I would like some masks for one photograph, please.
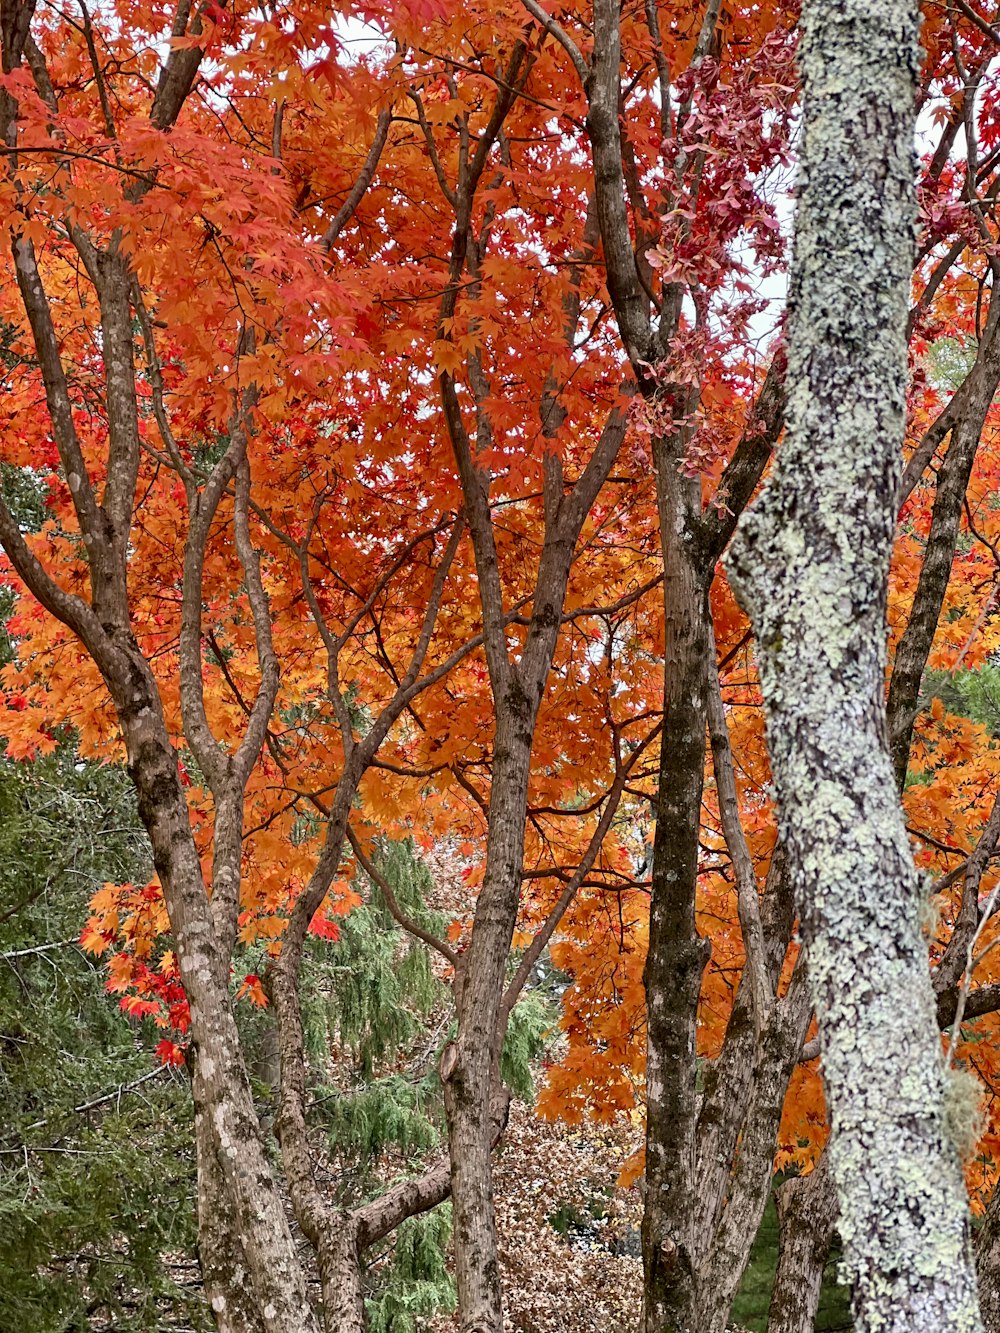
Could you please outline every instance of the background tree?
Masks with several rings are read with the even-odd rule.
[[[564,973],[565,1055],[549,1070],[544,1109],[569,1118],[649,1111],[644,1303],[651,1326],[720,1327],[767,1205],[774,1166],[809,1169],[826,1133],[810,1016],[786,854],[776,842],[752,638],[716,564],[784,425],[783,352],[756,346],[769,302],[754,284],[781,269],[790,126],[796,113],[796,7],[670,3],[501,13],[486,5],[365,8],[366,37],[303,4],[281,25],[265,14],[178,12],[173,49],[161,66],[163,15],[74,16],[13,7],[6,27],[4,200],[22,262],[3,286],[6,462],[15,484],[45,488],[36,537],[12,511],[4,533],[16,599],[1,721],[10,761],[43,758],[69,723],[85,756],[130,760],[159,873],[98,891],[83,936],[125,1001],[162,1028],[165,1059],[194,1062],[204,1274],[222,1328],[295,1327],[308,1294],[328,1328],[406,1317],[443,1288],[440,1222],[408,1222],[395,1270],[385,1268],[394,1226],[455,1192],[458,1291],[465,1323],[496,1328],[502,1315],[490,1149],[503,1126],[513,1051],[537,1028],[537,1006],[514,1007],[552,959]],[[965,14],[933,12],[921,97],[941,114],[940,141],[924,159],[906,501],[896,547],[890,610],[898,670],[890,716],[913,731],[906,811],[942,909],[930,943],[940,976],[939,1021],[953,1023],[962,981],[954,971],[993,879],[989,849],[964,873],[990,812],[989,734],[920,690],[922,669],[980,668],[994,644],[990,408],[998,371],[989,302],[994,186],[989,34]],[[398,859],[409,837],[421,852],[447,839],[464,872],[443,900]],[[964,1005],[975,1036],[990,1031],[989,954]],[[453,1147],[436,1147],[439,1056]],[[191,929],[210,944],[210,973],[192,978]],[[969,1182],[985,1196],[992,1187],[990,1138]],[[221,1127],[240,1122],[236,1159],[219,1152]],[[310,1245],[294,1245],[280,1184]],[[978,123],[961,90],[980,79]],[[260,1167],[270,1218],[251,1197]]]

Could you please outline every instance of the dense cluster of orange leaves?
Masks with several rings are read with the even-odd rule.
[[[460,377],[464,405],[488,397],[494,436],[478,443],[496,478],[492,495],[512,645],[523,632],[542,512],[540,476],[544,449],[559,449],[572,480],[620,391],[623,363],[599,266],[584,251],[589,164],[580,148],[584,100],[558,47],[528,23],[531,79],[507,120],[501,155],[476,203],[491,241],[452,318],[438,318],[456,206],[449,184],[469,143],[458,113],[483,124],[508,50],[527,24],[480,1],[325,6],[299,0],[285,15],[209,5],[201,80],[171,134],[151,128],[148,113],[166,21],[161,6],[119,1],[113,24],[42,10],[40,45],[59,106],[44,101],[24,68],[1,79],[20,105],[18,171],[0,174],[0,212],[17,216],[38,252],[70,381],[76,430],[96,473],[107,431],[100,314],[70,236],[78,224],[132,256],[146,370],[135,385],[144,450],[129,570],[135,632],[156,673],[198,832],[208,829],[209,796],[184,741],[176,677],[186,497],[156,418],[160,388],[181,462],[196,471],[230,430],[235,403],[252,385],[252,522],[270,605],[282,681],[265,751],[248,784],[237,992],[264,1004],[259,977],[316,857],[317,824],[344,759],[320,621],[339,643],[338,689],[362,729],[396,688],[462,503],[432,384],[441,369]],[[650,739],[662,700],[662,618],[655,497],[645,440],[652,423],[640,415],[583,533],[535,746],[520,928],[529,934],[555,900],[594,828],[617,763]],[[712,84],[689,87],[708,182],[690,216],[661,217],[657,264],[701,285],[709,321],[686,347],[703,385],[691,465],[710,495],[745,423],[762,376],[760,277],[784,263],[780,173],[788,143],[767,138],[793,106],[793,5],[733,5]],[[548,1115],[609,1117],[641,1107],[644,1059],[642,979],[649,889],[640,882],[656,776],[656,741],[643,753],[597,864],[562,926],[551,959],[570,979],[562,1013],[566,1054],[549,1070],[541,1107]],[[492,757],[491,711],[471,545],[461,538],[446,579],[426,669],[456,662],[397,722],[361,785],[357,835],[449,839],[467,857],[468,914],[450,932],[460,947],[479,881]],[[3,671],[0,729],[9,759],[31,760],[72,727],[83,757],[121,761],[114,712],[92,661],[63,627],[20,593],[9,626],[18,660]],[[936,703],[920,715],[906,804],[920,864],[936,879],[972,849],[998,778],[994,737]],[[4,463],[29,470],[44,491],[47,519],[30,544],[63,588],[84,593],[88,574],[67,485],[46,427],[41,384],[9,268],[0,284],[4,366],[0,429]],[[86,949],[109,956],[109,984],[129,1013],[156,1019],[164,1059],[178,1061],[188,1019],[156,881],[101,889],[81,937]],[[1000,448],[990,416],[969,492],[968,515],[930,665],[941,672],[978,667],[1000,649],[997,602]],[[215,734],[238,737],[257,684],[256,643],[225,499],[212,530],[204,569],[204,686]],[[753,858],[765,867],[775,838],[761,706],[748,627],[719,573],[711,602],[744,822]],[[713,941],[701,1006],[701,1053],[718,1052],[743,958],[732,878],[712,782],[706,787],[699,929]],[[943,281],[914,339],[913,440],[944,401],[931,364],[934,344],[975,337],[978,260],[972,255]],[[890,631],[898,637],[916,584],[934,496],[925,479],[903,510],[890,594]],[[813,1064],[795,1075],[781,1131],[777,1164],[811,1161],[826,1134],[820,1080]],[[990,1127],[970,1176],[977,1191],[992,1183],[1000,1144],[998,1019],[970,1023],[963,1051],[990,1091]],[[663,136],[649,78],[629,110],[630,145],[639,163],[659,158]],[[316,936],[336,938],[337,918],[360,900],[351,858],[311,926]],[[945,172],[924,220],[950,242],[964,226],[957,180]],[[697,27],[686,2],[659,6],[679,69],[687,66]],[[545,436],[537,408],[550,376],[565,382],[566,427]],[[347,221],[340,221],[383,117],[391,118],[376,173]],[[574,282],[582,295],[577,349],[564,343],[564,304]],[[643,67],[643,27],[625,24],[627,59]],[[958,886],[942,897],[932,953],[945,937]],[[985,957],[975,981],[1000,979],[1000,950]],[[932,14],[924,31],[933,64],[938,34]],[[935,95],[946,111],[954,92],[942,75]]]

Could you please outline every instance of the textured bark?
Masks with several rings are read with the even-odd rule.
[[[348,1214],[341,1214],[336,1217],[334,1226],[323,1233],[317,1248],[323,1298],[324,1327],[334,1333],[364,1333],[366,1323],[356,1218]]]
[[[457,1287],[464,1333],[499,1333],[503,1326],[491,1161],[492,1137],[491,1095],[498,1055],[497,1026],[506,965],[519,901],[531,742],[537,708],[514,677],[506,697],[499,698],[491,790],[486,870],[477,906],[473,934],[463,963],[458,993],[459,1026],[455,1042],[446,1049],[442,1072],[448,1127]]]
[[[813,1333],[820,1298],[823,1276],[832,1240],[837,1211],[836,1192],[825,1156],[809,1176],[791,1178],[779,1188],[776,1198],[779,1227],[779,1255],[768,1319],[768,1333]]]
[[[238,1237],[262,1333],[314,1333],[316,1327],[306,1296],[305,1279],[261,1138],[228,994],[229,951],[225,933],[217,930],[192,833],[186,801],[155,680],[131,630],[127,562],[140,446],[129,270],[115,236],[101,249],[78,227],[70,233],[100,302],[108,428],[103,493],[98,500],[75,428],[72,405],[48,299],[30,239],[15,231],[13,245],[19,292],[43,378],[47,410],[88,558],[90,601],[59,589],[30,550],[7,508],[0,502],[0,540],[22,580],[43,606],[79,637],[100,671],[114,703],[141,818],[147,830],[170,922],[181,978],[190,1007],[194,1097],[202,1155],[201,1216],[211,1207],[227,1211],[230,1234]],[[213,1308],[222,1325],[231,1315],[220,1265],[235,1273],[239,1258],[216,1230],[209,1238],[206,1259],[214,1284]],[[179,113],[190,82],[174,78],[179,65],[197,61],[200,51],[171,52],[161,78],[173,90],[158,100],[157,125],[167,129]],[[1,30],[4,70],[18,68],[28,40],[31,5],[5,8]],[[0,103],[5,141],[15,132],[15,105],[8,96]],[[245,765],[254,762],[249,730],[241,758]],[[258,610],[251,585],[250,596],[256,621]]]
[[[810,985],[819,1021],[831,1123],[831,1168],[840,1200],[846,1270],[854,1288],[857,1329],[980,1329],[971,1261],[968,1210],[959,1163],[942,1125],[943,1077],[932,993],[918,918],[920,893],[889,758],[884,697],[886,586],[895,522],[905,407],[906,325],[915,218],[913,144],[919,8],[908,0],[888,0],[876,7],[854,0],[835,6],[808,0],[803,9],[804,141],[790,307],[788,437],[762,498],[742,522],[730,560],[734,585],[751,614],[757,638],[780,825],[797,885],[802,934],[809,948]]]
[[[705,1333],[724,1328],[766,1208],[771,1185],[776,1140],[789,1081],[797,1062],[812,1011],[803,963],[799,965],[786,995],[776,1005],[758,1046],[756,1064],[742,1086],[733,1088],[734,1099],[745,1104],[736,1144],[727,1144],[725,1200],[712,1227],[703,1234],[709,1250],[700,1263],[697,1328]]]
[[[617,409],[611,412],[582,476],[567,496],[558,455],[547,456],[545,483],[546,536],[538,568],[533,610],[520,660],[511,661],[506,645],[502,594],[488,503],[489,479],[475,463],[450,381],[442,380],[445,409],[463,484],[482,598],[486,652],[496,719],[484,882],[478,898],[471,938],[456,979],[458,1030],[441,1069],[449,1134],[453,1228],[459,1303],[464,1333],[500,1333],[503,1322],[490,1159],[494,1138],[494,1102],[508,1006],[504,1006],[504,978],[520,898],[528,788],[535,723],[554,654],[576,544],[584,522],[618,452],[626,423]]]
[[[262,1327],[254,1300],[242,1244],[233,1227],[229,1209],[224,1206],[225,1184],[209,1122],[204,1110],[196,1110],[195,1127],[197,1162],[197,1194],[198,1250],[205,1298],[213,1312],[218,1333],[259,1333]]]
[[[494,443],[488,407],[491,388],[479,358],[468,361],[468,381],[476,403],[475,440],[469,437],[453,378],[445,371],[439,379],[444,417],[458,467],[475,559],[483,621],[483,640],[494,706],[495,731],[484,880],[477,902],[470,941],[456,976],[458,1030],[441,1063],[449,1135],[453,1228],[459,1309],[464,1333],[501,1333],[503,1321],[490,1159],[493,1140],[493,1103],[508,1007],[504,1003],[504,979],[520,896],[531,750],[539,705],[546,686],[562,618],[568,578],[582,527],[617,455],[627,422],[623,412],[613,407],[583,472],[571,488],[566,485],[559,448],[546,452],[544,462],[545,539],[537,570],[531,617],[520,658],[511,658],[507,641],[504,599],[490,506],[491,474],[480,458]],[[461,163],[455,188],[456,222],[447,289],[442,297],[440,337],[448,337],[466,272],[476,284],[484,237],[473,234],[473,202],[489,154],[530,65],[521,41],[513,49],[492,111],[471,155]],[[549,380],[540,404],[544,434],[556,434],[561,423],[561,409],[554,408],[555,384]],[[566,342],[573,347],[578,306],[574,298],[567,306]]]
[[[1000,1190],[995,1190],[975,1238],[975,1252],[981,1315],[986,1333],[1000,1333]]]
[[[710,635],[707,582],[688,520],[700,507],[700,482],[683,479],[665,441],[656,441],[655,452],[664,570],[665,654],[664,709],[651,888],[648,954],[644,971],[647,1013],[645,1206],[642,1227],[644,1270],[644,1320],[647,1333],[690,1330],[697,1299],[695,1216],[698,1194],[695,1184],[697,1115],[695,1043],[698,999],[710,945],[699,937],[694,922],[704,775]]]
[[[953,423],[948,451],[938,476],[930,530],[913,605],[907,625],[896,650],[889,690],[890,743],[897,785],[903,789],[920,686],[948,586],[967,489],[986,418],[1000,380],[1000,303],[991,306],[986,334],[975,365],[962,388],[964,411]]]
[[[620,5],[617,0],[595,0],[593,57],[589,69],[559,26],[546,25],[565,47],[584,82],[588,106],[587,127],[593,153],[596,209],[601,232],[608,285],[622,341],[641,389],[662,416],[667,392],[679,403],[675,425],[653,443],[663,558],[666,631],[665,698],[652,880],[649,947],[644,978],[648,1014],[646,1186],[643,1228],[644,1324],[649,1333],[697,1328],[702,1287],[715,1279],[704,1271],[724,1207],[736,1143],[748,1116],[770,1116],[781,1097],[766,1074],[754,1103],[755,1034],[762,1020],[743,1004],[733,1018],[728,1066],[747,1080],[738,1087],[717,1081],[706,1123],[699,1125],[694,1041],[701,980],[708,950],[696,931],[695,916],[708,687],[715,664],[708,595],[717,560],[730,538],[736,518],[754,490],[784,422],[784,361],[776,357],[746,430],[719,484],[720,505],[702,512],[700,486],[684,476],[680,465],[688,438],[684,418],[697,406],[689,385],[663,389],[647,369],[668,359],[680,309],[680,288],[665,290],[662,310],[654,311],[639,272],[644,259],[629,223],[620,122]],[[720,5],[711,0],[702,8],[695,63],[714,50]],[[745,1265],[756,1229],[752,1216],[756,1203],[746,1203],[745,1233],[737,1243],[733,1226],[722,1244]],[[702,1156],[701,1145],[709,1121],[728,1143],[717,1155]],[[759,1167],[762,1183],[750,1192],[766,1195],[773,1144]],[[654,51],[660,50],[656,8],[645,7]],[[744,1157],[740,1199],[754,1173]],[[779,946],[778,967],[787,945],[790,918]],[[643,219],[636,219],[635,236],[641,235]]]
[[[209,1120],[227,1196],[215,1206],[229,1207],[241,1240],[263,1328],[269,1333],[316,1329],[306,1296],[305,1280],[263,1144],[228,997],[228,959],[221,956],[172,750],[152,687],[139,708],[134,703],[146,663],[137,664],[128,701],[115,697],[130,759],[129,769],[139,796],[139,810],[151,838],[155,861],[169,911],[181,973],[189,1003],[195,1054],[194,1091],[196,1110]]]

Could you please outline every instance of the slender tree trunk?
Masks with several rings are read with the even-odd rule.
[[[328,1228],[321,1238],[318,1253],[323,1296],[324,1326],[331,1333],[364,1333],[366,1324],[357,1223],[356,1218],[342,1212],[336,1216],[336,1224]]]
[[[768,1320],[768,1333],[813,1333],[819,1304],[824,1271],[828,1259],[837,1213],[837,1198],[825,1155],[808,1176],[789,1179],[777,1190],[776,1201],[779,1225],[779,1254]]]
[[[920,891],[893,778],[884,701],[886,586],[894,531],[905,411],[906,327],[915,216],[913,140],[919,16],[917,3],[807,0],[803,7],[804,142],[791,296],[788,436],[763,497],[743,521],[731,557],[734,585],[752,615],[759,651],[781,825],[798,891],[802,934],[808,946],[811,989],[820,1024],[832,1133],[831,1166],[841,1205],[841,1226],[858,1330],[980,1329],[969,1243],[968,1209],[959,1163],[942,1125],[943,1070],[919,912]]]
[[[497,1023],[504,977],[520,891],[532,730],[536,710],[515,678],[507,697],[499,700],[490,807],[486,873],[477,906],[471,942],[463,963],[458,994],[459,1028],[456,1040],[447,1047],[441,1067],[448,1123],[457,1288],[463,1333],[499,1333],[503,1326],[491,1159],[493,1137],[491,1099],[498,1049]]]
[[[647,1003],[646,1135],[645,1202],[642,1230],[645,1281],[644,1324],[647,1333],[693,1333],[697,1298],[695,1219],[697,1196],[695,1185],[697,1109],[695,1044],[698,997],[710,946],[696,934],[695,911],[706,740],[709,635],[707,589],[688,521],[700,510],[700,483],[683,479],[667,443],[658,440],[655,449],[664,570],[665,644],[664,713],[653,859],[648,953],[643,977]]]
[[[800,963],[786,996],[777,1004],[759,1045],[757,1063],[750,1080],[752,1091],[741,1123],[738,1143],[729,1148],[726,1197],[717,1224],[698,1240],[710,1248],[699,1264],[698,1317],[697,1328],[705,1333],[724,1328],[764,1215],[771,1186],[776,1139],[791,1074],[796,1066],[812,1012],[804,966]]]
[[[982,1320],[986,1333],[1000,1333],[1000,1189],[995,1189],[975,1239],[975,1253]]]
[[[992,302],[980,354],[961,391],[965,408],[952,426],[949,449],[938,474],[930,529],[910,617],[896,650],[888,697],[889,740],[898,790],[904,789],[921,682],[949,583],[969,483],[985,421],[1000,380],[1000,303]]]
[[[621,0],[593,0],[593,58],[582,76],[588,103],[587,128],[593,151],[595,197],[608,284],[623,346],[642,389],[661,420],[671,399],[680,405],[676,423],[653,442],[664,571],[665,639],[665,689],[648,953],[644,977],[647,1002],[647,1104],[646,1193],[643,1224],[644,1324],[647,1333],[696,1329],[699,1316],[700,1264],[712,1244],[733,1152],[708,1166],[698,1160],[699,1127],[695,1051],[697,1010],[708,945],[698,937],[695,918],[709,673],[715,669],[708,596],[715,565],[731,534],[730,514],[738,514],[753,492],[784,420],[783,361],[777,357],[759,399],[758,410],[739,443],[719,488],[732,509],[701,511],[701,484],[685,477],[681,465],[697,395],[690,385],[673,385],[668,393],[648,368],[666,362],[680,321],[682,288],[668,285],[654,316],[635,241],[647,223],[628,214],[621,131]],[[753,1097],[740,1089],[730,1097],[726,1089],[712,1107],[720,1137],[736,1139]],[[716,47],[721,8],[716,0],[692,7],[702,17],[693,63],[709,58]],[[733,1063],[750,1076],[755,1065],[755,1018],[748,1016],[749,1036],[732,1032],[740,1049]],[[702,1203],[706,1175],[718,1189],[707,1212]],[[658,43],[656,6],[645,6],[652,39]]]

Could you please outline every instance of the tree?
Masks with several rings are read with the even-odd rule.
[[[780,854],[770,859],[772,842],[759,836],[767,826],[765,797],[769,777],[753,724],[752,664],[740,656],[745,626],[728,610],[720,623],[720,613],[727,604],[720,591],[711,604],[724,667],[723,686],[738,764],[751,781],[735,783],[744,833],[740,829],[726,776],[726,736],[716,720],[711,727],[721,776],[717,775],[721,822],[713,825],[725,858],[733,863],[721,876],[708,870],[704,858],[689,864],[688,876],[671,881],[685,912],[674,921],[680,937],[694,943],[696,901],[703,907],[698,926],[712,935],[714,956],[699,996],[691,987],[686,997],[674,993],[668,1008],[678,1031],[694,1031],[696,1004],[701,999],[699,1044],[704,1062],[705,1094],[695,1120],[695,1064],[667,1063],[678,1072],[678,1093],[688,1107],[688,1115],[662,1118],[659,1132],[675,1138],[687,1136],[688,1149],[674,1142],[675,1165],[666,1190],[652,1196],[676,1210],[672,1236],[684,1243],[668,1249],[678,1270],[697,1276],[694,1281],[678,1282],[671,1276],[660,1286],[680,1327],[705,1317],[708,1328],[725,1315],[734,1272],[738,1280],[769,1189],[774,1135],[809,1014],[805,989],[801,984],[791,1004],[786,991],[793,920],[791,888]],[[911,496],[923,471],[953,429],[960,443],[946,476],[963,477],[981,443],[985,415],[996,387],[988,323],[965,323],[972,313],[964,298],[973,288],[965,263],[988,284],[992,266],[988,250],[979,251],[979,239],[991,233],[991,203],[980,201],[980,188],[988,194],[988,168],[976,159],[977,136],[992,132],[969,122],[962,89],[972,68],[981,76],[989,61],[990,37],[965,17],[941,23],[932,15],[926,26],[931,55],[924,70],[924,104],[939,97],[944,104],[941,140],[925,158],[918,297],[909,319],[917,359],[913,398],[918,408],[913,426],[913,453],[907,468],[905,494]],[[590,1096],[632,1099],[629,1078],[642,1077],[642,1054],[633,1041],[617,1072],[614,1055],[607,1059],[598,1051],[615,1050],[607,1031],[641,1031],[643,1016],[635,994],[621,978],[635,978],[635,957],[642,958],[644,912],[640,901],[624,917],[639,937],[626,945],[624,932],[597,925],[604,946],[615,958],[614,967],[593,946],[593,931],[601,916],[598,910],[579,931],[584,946],[561,954],[581,983],[571,994],[567,1025],[576,1048],[550,1104],[554,1110],[572,1094],[576,1106],[584,1089]],[[929,560],[924,564],[926,522],[931,516],[925,490],[921,504],[910,501],[900,544],[900,569],[907,571],[894,588],[895,629],[899,636],[908,622],[912,627],[908,644],[897,656],[900,679],[915,668],[917,687],[937,630],[938,642],[954,643],[960,661],[973,644],[976,652],[988,651],[988,639],[978,638],[992,603],[973,588],[983,569],[973,550],[964,555],[972,582],[953,581],[944,613],[944,597],[951,568],[964,489],[962,483],[945,489]],[[925,787],[915,787],[911,797],[927,792],[914,825],[927,833],[920,859],[927,866],[936,840],[930,828],[955,828],[959,819],[974,844],[986,814],[973,775],[952,745],[953,762],[962,762],[970,784],[956,805],[951,804],[964,782],[957,769],[946,788],[939,767]],[[941,385],[923,374],[920,360],[935,337],[957,328],[976,340],[977,356],[963,365],[959,392],[942,404]],[[795,1144],[796,1132],[815,1148],[823,1124],[822,1103],[812,1094],[815,1076],[799,1073],[794,1080],[781,1131],[782,1142],[793,1144],[779,1156],[802,1154]],[[749,451],[741,445],[742,455],[763,463],[769,442],[781,428],[783,407],[776,393],[779,381],[769,380],[758,410],[750,411]],[[626,291],[632,291],[630,311],[641,310],[642,295],[630,277],[628,251],[631,236],[641,234],[637,208],[630,228],[624,218],[617,226]],[[714,39],[725,61],[729,30],[748,43],[732,13],[721,21],[711,5],[703,14],[707,25],[717,24]],[[969,175],[948,161],[958,128],[965,124],[972,172],[976,174],[975,192],[967,186]],[[758,1027],[760,1011],[767,1008],[767,988],[761,985],[761,961],[782,1002],[771,1010],[770,1040],[762,1047]],[[680,215],[712,209],[713,197],[705,187],[698,155],[694,153],[695,203]],[[733,880],[738,884],[740,939],[720,932],[718,912],[735,913]],[[956,933],[954,945],[948,950],[947,918],[942,924],[942,949],[953,960],[961,955],[968,940],[963,928]],[[699,523],[696,507],[686,522],[686,547],[695,551]],[[955,976],[947,968],[935,978],[943,996],[954,996]],[[624,195],[635,209],[636,193],[608,172],[614,197]],[[749,959],[733,1004],[729,969],[741,967],[744,955]],[[687,773],[694,791],[701,781],[697,763],[679,770],[675,780]],[[690,828],[692,820],[669,820],[664,837]],[[920,571],[926,567],[927,575],[911,611],[909,606]],[[979,881],[973,874],[964,901],[974,903]],[[939,881],[943,893],[956,882],[942,871]],[[642,83],[638,70],[628,82],[631,95]],[[897,690],[891,706],[893,712],[902,705],[904,692]],[[759,922],[753,901],[762,888]],[[758,767],[748,771],[749,744]],[[599,1004],[605,1015],[596,1023],[591,1015]],[[707,105],[726,104],[720,91]],[[707,1302],[700,1315],[691,1309],[703,1298]],[[739,660],[738,672],[732,669],[734,648]],[[684,1260],[684,1244],[696,1257]],[[648,164],[638,178],[650,180]],[[949,240],[945,234],[954,225],[958,230]],[[705,1015],[709,1003],[714,1011],[710,1022]],[[656,1256],[647,1254],[647,1267],[656,1262]],[[965,744],[978,744],[966,731]],[[665,247],[674,263],[677,251]],[[951,290],[940,304],[934,298]],[[990,467],[980,451],[980,466]],[[948,1006],[939,1005],[942,1022]],[[916,691],[909,702],[916,712]],[[728,69],[723,76],[737,83]],[[952,619],[954,632],[943,627]],[[716,78],[712,64],[707,77]],[[670,532],[663,543],[669,550]],[[988,567],[993,560],[983,551]]]
[[[43,750],[49,718],[78,722],[85,746],[120,734],[153,852],[158,882],[132,893],[104,893],[84,938],[99,951],[128,929],[112,975],[188,1042],[196,1110],[202,1255],[211,1304],[222,1327],[310,1328],[306,1283],[257,1125],[228,987],[235,946],[283,936],[265,978],[280,1029],[282,1086],[277,1126],[293,1207],[318,1256],[327,1323],[350,1328],[361,1322],[360,1251],[410,1213],[440,1201],[448,1187],[447,1162],[358,1213],[327,1204],[312,1182],[299,978],[308,930],[329,930],[328,907],[354,901],[341,867],[370,867],[371,835],[393,829],[383,774],[420,782],[443,771],[487,805],[456,759],[422,770],[376,757],[391,734],[401,761],[420,747],[417,695],[438,688],[434,747],[450,729],[474,737],[481,706],[483,635],[501,698],[495,724],[517,752],[508,797],[494,752],[490,820],[525,806],[529,746],[579,536],[626,426],[599,337],[596,373],[582,377],[575,433],[544,462],[550,550],[540,580],[526,579],[517,540],[500,548],[489,505],[540,508],[522,485],[536,474],[533,420],[503,494],[489,498],[488,431],[516,427],[480,400],[476,456],[470,450],[453,372],[506,377],[514,343],[490,335],[506,360],[483,371],[487,308],[551,323],[553,359],[539,358],[523,400],[555,440],[568,408],[547,403],[571,370],[578,260],[536,292],[521,276],[543,271],[533,247],[506,236],[481,304],[455,315],[467,254],[484,256],[496,199],[468,235],[475,189],[489,179],[515,209],[520,178],[504,179],[509,143],[500,136],[527,53],[516,27],[500,65],[485,51],[478,81],[407,70],[411,17],[400,14],[403,51],[387,63],[352,67],[350,95],[315,98],[313,81],[330,77],[330,63],[305,56],[319,33],[339,52],[339,38],[307,13],[291,46],[269,21],[178,12],[171,54],[150,82],[147,57],[156,15],[98,34],[88,14],[80,27],[38,24],[30,7],[12,10],[6,36],[7,190],[19,287],[7,307],[15,388],[10,463],[46,469],[51,520],[41,540],[26,538],[9,510],[0,515],[4,545],[15,570],[53,618],[22,617],[10,687],[22,691],[24,717],[9,729],[9,753]],[[452,1088],[460,1088],[467,1039],[476,1073],[449,1115],[469,1138],[471,1189],[481,1191],[496,1122],[491,1087],[508,1017],[532,963],[507,987],[504,966],[520,885],[522,820],[506,818],[461,973],[464,1010]],[[384,98],[387,105],[361,118],[375,139],[318,241],[306,201],[335,197],[346,173],[321,183],[312,137]],[[413,243],[401,264],[371,256],[360,210],[395,122],[370,219],[379,228],[386,201],[428,198],[431,177],[443,185],[436,215],[416,204],[394,229]],[[409,254],[442,253],[456,234],[441,310],[428,325],[422,307],[438,278],[409,267]],[[437,369],[458,473],[442,459],[426,408],[426,376]],[[470,530],[486,611],[481,631],[452,577],[467,567]],[[504,677],[508,633],[527,639],[531,667],[520,695]],[[577,878],[597,854],[614,810],[594,802]],[[352,391],[331,403],[324,387],[335,351]],[[292,80],[277,109],[259,95],[277,66]],[[247,103],[220,126],[217,102],[239,84]],[[391,114],[400,87],[409,82],[418,120]],[[495,604],[500,572],[514,575],[513,611]],[[387,401],[405,404],[403,426],[386,438]],[[365,795],[372,827],[349,828],[358,795]],[[424,930],[421,935],[454,967],[457,950]],[[191,320],[191,273],[201,273],[199,320]],[[502,885],[503,910],[491,926],[492,882]],[[512,88],[490,97],[498,70],[508,69]],[[167,1005],[164,986],[181,984],[186,1003]],[[460,1229],[469,1204],[459,1180],[455,1207]],[[599,531],[588,540],[597,559],[607,558]],[[198,74],[205,50],[214,52],[211,77]],[[173,227],[171,246],[161,244],[165,212]],[[463,483],[467,520],[455,512]],[[564,466],[575,480],[562,496]]]
[[[918,55],[916,5],[815,7],[806,2],[803,15],[804,144],[797,206],[788,367],[789,431],[770,481],[742,524],[729,566],[755,622],[783,838],[793,870],[812,993],[819,1020],[832,1125],[831,1168],[841,1202],[840,1228],[861,1328],[948,1325],[979,1329],[967,1210],[957,1155],[944,1127],[944,1073],[918,915],[918,881],[889,763],[883,686],[887,579],[897,512],[899,461],[905,414],[906,329],[915,206],[912,159]]]
[[[127,1001],[163,1025],[166,1058],[192,1065],[200,1179],[200,1246],[209,1296],[222,1329],[295,1328],[317,1326],[357,1329],[365,1320],[366,1252],[452,1192],[459,1310],[467,1327],[497,1330],[503,1317],[489,1158],[506,1113],[504,1032],[547,947],[566,974],[567,1058],[549,1074],[548,1110],[609,1116],[647,1101],[646,1326],[716,1329],[725,1319],[768,1197],[775,1158],[809,1167],[825,1134],[803,954],[797,947],[788,849],[776,842],[750,632],[717,564],[784,428],[784,352],[756,352],[757,278],[784,265],[780,203],[796,108],[796,6],[689,4],[546,11],[531,0],[521,13],[439,3],[342,10],[347,29],[303,2],[285,15],[181,7],[162,63],[165,18],[157,10],[74,17],[13,6],[4,16],[5,193],[17,259],[0,291],[7,384],[3,448],[9,479],[45,488],[41,533],[0,511],[16,603],[2,723],[11,760],[45,753],[70,723],[85,754],[126,759],[156,860],[153,879],[99,891],[83,936]],[[988,299],[995,163],[988,117],[980,128],[987,157],[963,172],[952,158],[972,71],[983,78],[989,37],[964,14],[932,14],[924,97],[944,105],[940,145],[926,160],[914,348],[952,341],[951,378],[915,375],[906,507],[894,565],[892,731],[914,774],[907,806],[941,890],[939,1019],[956,1008],[981,878],[955,874],[982,830],[989,761],[983,731],[925,703],[923,664],[981,664],[995,638],[981,584],[988,575],[989,406],[1000,372]],[[350,1129],[355,1081],[385,1106],[384,1070],[328,1027],[320,1055],[310,979],[337,965],[362,987],[388,957],[452,985],[456,1027],[435,1021],[425,1040],[442,1079],[451,1152],[428,1152],[394,1180],[366,1170]],[[436,922],[390,869],[390,848],[413,836],[419,848],[448,837],[466,860],[464,890]],[[247,1074],[262,1025],[281,1049],[276,1111],[279,1168]],[[350,1164],[358,1189],[327,1189],[330,1153]],[[295,1247],[280,1184],[312,1252]],[[923,478],[948,440],[938,487]],[[965,1007],[984,1016],[990,998],[978,987]]]

